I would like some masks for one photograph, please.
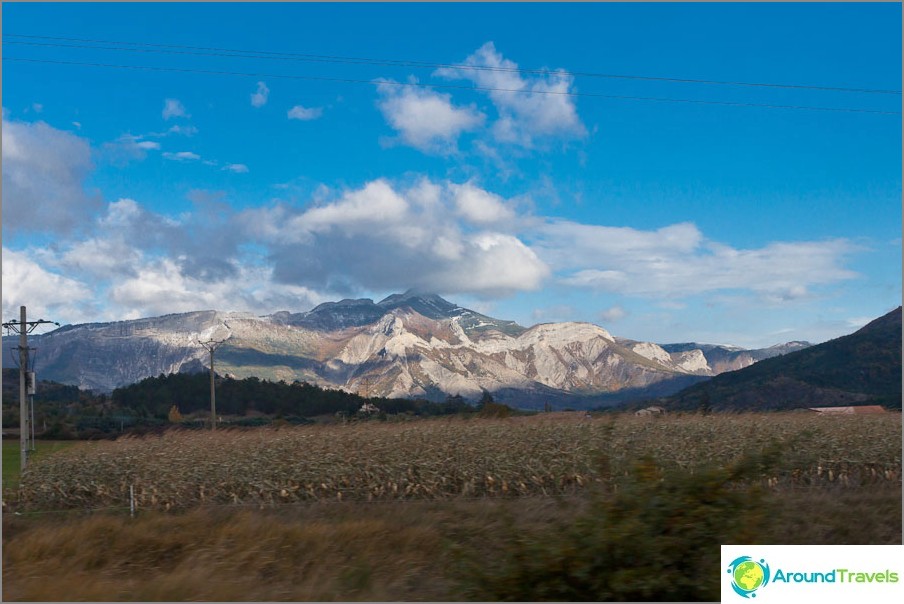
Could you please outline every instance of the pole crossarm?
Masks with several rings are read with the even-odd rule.
[[[16,321],[9,321],[2,323],[2,327],[7,329],[7,333],[14,332],[19,335],[19,345],[15,348],[19,351],[20,415],[20,471],[25,471],[28,462],[29,450],[29,433],[31,428],[32,435],[31,439],[33,448],[33,407],[31,419],[27,415],[27,382],[26,375],[28,371],[29,357],[29,351],[27,335],[40,325],[48,324],[61,325],[57,322],[43,319],[27,321],[26,306],[20,306],[20,319]]]
[[[198,344],[205,348],[208,352],[212,353],[216,351],[226,340],[210,340],[206,341],[198,341]]]
[[[210,356],[210,390],[211,412],[211,431],[216,430],[216,423],[217,419],[216,412],[216,406],[214,356],[215,351],[227,340],[229,336],[221,340],[215,340],[211,339],[205,341],[197,340],[198,344],[207,350]],[[224,325],[228,331],[229,327],[224,321]]]
[[[17,334],[21,334],[24,327],[24,329],[26,334],[31,333],[39,326],[43,324],[52,324],[59,327],[60,323],[58,322],[41,319],[36,321],[27,321],[23,323],[22,321],[10,321],[2,323],[2,327]]]

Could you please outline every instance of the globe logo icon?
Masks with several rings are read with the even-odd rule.
[[[734,560],[729,566],[727,572],[731,577],[731,582],[733,590],[739,595],[745,598],[751,598],[756,597],[756,591],[768,584],[770,577],[770,570],[768,564],[763,560],[756,561],[748,556],[741,556]]]

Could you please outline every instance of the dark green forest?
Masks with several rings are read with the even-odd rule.
[[[177,424],[183,427],[202,427],[210,418],[210,379],[207,373],[158,375],[115,390],[110,394],[96,394],[74,386],[45,381],[39,381],[34,403],[35,432],[38,437],[58,439],[114,437],[124,433],[142,433],[167,429]],[[369,398],[338,390],[324,389],[306,382],[273,382],[253,377],[240,380],[216,376],[216,410],[223,426],[259,426],[278,422],[298,424],[327,421],[385,420],[391,418],[469,414],[479,412],[498,414],[502,411],[511,412],[506,406],[495,404],[488,392],[475,406],[460,396],[449,396],[442,402],[433,402],[423,399],[392,399],[376,397]],[[3,431],[16,430],[19,426],[19,383],[17,369],[5,369],[3,376]],[[170,414],[174,406],[182,420],[174,423]],[[375,411],[361,412],[366,404],[375,407]]]

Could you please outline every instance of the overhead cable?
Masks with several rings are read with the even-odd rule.
[[[854,108],[774,104],[674,98],[637,96],[550,90],[522,89],[511,89],[475,86],[426,84],[379,79],[365,80],[361,79],[298,75],[183,68],[67,61],[3,56],[4,61],[95,67],[181,73],[198,73],[202,74],[319,81],[424,88],[451,89],[491,92],[505,92],[519,94],[536,94],[624,100],[748,107],[834,112],[860,113],[886,115],[901,115],[901,112]]]
[[[4,33],[4,42],[10,44],[135,52],[150,52],[204,56],[216,56],[234,58],[252,58],[256,59],[343,63],[473,71],[507,72],[512,73],[567,77],[586,77],[712,85],[774,88],[891,95],[901,95],[901,90],[862,88],[800,84],[787,84],[669,77],[577,71],[541,69],[405,60],[384,59],[290,52],[282,52],[139,42],[130,42],[80,38],[11,34]],[[49,40],[57,42],[30,42],[8,39],[17,38],[32,40]],[[112,44],[116,47],[102,47],[95,44]]]

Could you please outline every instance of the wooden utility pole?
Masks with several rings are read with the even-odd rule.
[[[42,319],[37,321],[27,321],[26,306],[20,306],[20,318],[18,322],[10,321],[2,324],[2,328],[19,333],[19,343],[18,350],[19,354],[20,428],[20,470],[24,470],[27,465],[28,455],[29,435],[31,431],[29,427],[29,416],[27,402],[27,374],[29,370],[29,350],[27,342],[27,334],[34,330],[37,326],[44,324],[55,324],[59,327],[59,323]]]
[[[28,438],[29,434],[28,425],[28,417],[26,401],[26,377],[28,362],[26,307],[20,306],[19,353],[20,383],[20,471],[25,470],[27,464],[28,450]]]
[[[198,341],[201,346],[208,350],[210,357],[210,390],[211,412],[211,431],[215,430],[217,418],[216,414],[215,391],[215,381],[214,358],[214,354],[217,348],[225,342],[225,338],[224,340],[210,340],[203,342]]]

